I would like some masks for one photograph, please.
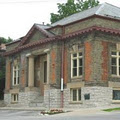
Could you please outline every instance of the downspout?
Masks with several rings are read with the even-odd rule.
[[[65,107],[64,106],[64,87],[63,89],[64,81],[63,77],[64,75],[64,41],[62,41],[62,45],[61,49],[62,47],[61,52],[62,56],[61,65],[61,108]],[[64,25],[62,29],[63,31],[62,35],[64,35],[65,32]]]
[[[62,49],[62,56],[61,69],[61,108],[63,108],[64,100],[64,92],[63,94],[64,88],[63,87],[64,81],[63,83],[64,79],[63,81],[64,68],[64,42],[63,40]]]

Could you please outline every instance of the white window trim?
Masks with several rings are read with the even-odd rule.
[[[19,66],[17,65],[15,65],[14,64],[13,69],[13,86],[18,85],[19,85],[19,79],[18,81],[19,75]],[[15,78],[14,72],[16,71],[16,85],[14,82],[14,76]],[[15,67],[15,66],[16,66],[16,70]]]
[[[79,75],[79,66],[80,68],[79,63],[79,58],[82,58],[83,61],[83,55],[81,56],[79,56],[79,53],[83,53],[82,54],[84,53],[81,51],[78,52],[75,52],[71,53],[71,78],[75,78],[82,77],[82,75]],[[74,60],[77,59],[77,76],[73,76],[73,60]],[[77,54],[77,58],[76,56],[74,59],[73,54]],[[83,69],[83,64],[82,67]]]
[[[79,90],[81,90],[81,88],[72,88],[71,87],[70,92],[71,96],[70,94],[71,98],[70,97],[71,100],[70,101],[74,103],[75,102],[81,102],[81,100],[79,100],[79,96],[78,93],[79,95]],[[77,100],[75,101],[73,101],[73,90],[77,90]]]
[[[13,93],[15,94],[11,94],[11,102],[13,103],[17,103],[19,99],[18,93]],[[14,98],[15,96],[15,100]]]
[[[116,68],[118,69],[116,71],[117,71],[117,74],[116,75],[112,74],[112,71],[111,71],[112,76],[117,76],[120,77],[120,74],[119,74],[119,58],[120,58],[120,55],[119,55],[120,51],[111,51],[111,60],[112,58],[116,58],[117,59],[117,62],[116,62]],[[112,55],[112,52],[116,52],[116,55]],[[111,67],[114,66],[111,64]],[[111,70],[112,70],[112,69]]]
[[[112,97],[112,102],[115,103],[120,103],[120,100],[114,100]],[[115,88],[112,90],[120,90],[120,88]]]

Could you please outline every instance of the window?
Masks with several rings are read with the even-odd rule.
[[[13,68],[13,85],[18,85],[19,83],[19,66],[18,65],[14,65]]]
[[[120,90],[113,90],[113,100],[120,100]]]
[[[82,52],[77,52],[79,53],[75,53],[71,54],[71,77],[77,77],[82,76],[83,72],[83,57]]]
[[[12,102],[18,102],[18,94],[12,94],[11,98],[12,100]]]
[[[111,54],[111,74],[114,75],[120,76],[120,52],[116,51],[112,51]]]
[[[74,101],[78,102],[76,101],[81,101],[81,89],[80,88],[78,89],[71,89],[71,101],[75,102]]]
[[[48,82],[47,81],[47,61],[44,61],[44,83]]]

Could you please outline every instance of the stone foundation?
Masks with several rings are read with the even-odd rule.
[[[70,88],[64,89],[63,96],[63,104],[64,108],[78,108],[76,109],[82,108],[99,107],[112,105],[112,88],[110,87],[81,87],[81,101],[77,102],[72,102],[70,98],[71,97],[70,92]],[[46,108],[61,108],[61,93],[60,89],[50,88],[52,89],[45,89],[44,94],[44,104]],[[37,91],[28,91],[24,92],[19,92],[19,102],[16,104],[19,106],[29,106],[29,104],[35,100],[41,94]],[[5,103],[8,105],[12,106],[11,101],[11,94],[5,94]],[[85,100],[85,95],[89,95],[90,99]]]
[[[4,101],[7,106],[29,106],[29,104],[35,100],[39,95],[40,97],[40,93],[38,89],[35,89],[31,88],[33,89],[27,88],[26,87],[25,92],[17,92],[18,96],[18,102],[16,103],[12,103],[11,99],[11,95],[14,94],[12,92],[5,94],[4,95]]]
[[[83,108],[96,107],[107,106],[112,104],[112,88],[108,87],[82,87],[81,90],[81,101],[77,103],[77,102],[75,103],[74,101],[74,103],[70,101],[70,89],[65,89],[64,92],[64,107],[67,108]],[[88,95],[88,93],[90,98],[89,100],[85,100],[85,95]]]
[[[44,103],[47,108],[60,108],[61,106],[61,94],[60,89],[51,89],[49,90],[50,89],[44,91]]]

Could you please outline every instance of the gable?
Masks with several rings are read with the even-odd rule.
[[[29,37],[27,43],[30,43],[41,40],[42,39],[47,38],[45,35],[38,30],[35,30],[33,34]]]
[[[21,46],[25,45],[29,43],[31,43],[35,41],[40,41],[42,39],[48,38],[53,36],[53,34],[52,34],[45,29],[46,27],[47,26],[43,26],[38,24],[34,24],[33,26],[22,40],[19,46]]]

